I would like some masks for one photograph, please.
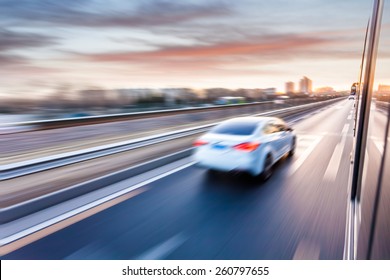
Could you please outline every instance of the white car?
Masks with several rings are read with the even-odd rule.
[[[273,117],[240,117],[221,122],[193,143],[196,148],[193,156],[197,166],[203,167],[208,169],[228,172],[233,171],[243,171],[255,176],[261,175],[266,181],[272,174],[273,165],[285,155],[292,156],[294,153],[296,145],[296,137],[293,131],[283,120]]]

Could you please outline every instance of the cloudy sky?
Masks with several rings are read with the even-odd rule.
[[[86,87],[121,88],[147,87],[151,88],[172,87],[206,88],[211,87],[242,88],[257,88],[276,87],[280,91],[284,91],[284,83],[289,80],[297,83],[303,75],[313,79],[313,87],[331,86],[337,89],[347,89],[358,77],[366,25],[371,13],[373,0],[239,0],[71,0],[64,1],[52,0],[0,0],[0,95],[31,96],[49,92],[63,84],[68,84],[77,89]],[[389,55],[384,48],[380,55],[386,63],[379,67],[379,73],[389,72]],[[385,9],[384,26],[389,29],[389,9]],[[379,81],[386,82],[386,74],[378,74]],[[380,44],[389,43],[385,37]]]

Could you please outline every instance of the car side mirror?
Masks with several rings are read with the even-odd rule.
[[[285,130],[291,132],[294,130],[290,127],[289,127]]]

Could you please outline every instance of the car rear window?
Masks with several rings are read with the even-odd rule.
[[[231,122],[223,123],[217,126],[211,130],[211,133],[221,134],[238,135],[249,135],[253,134],[257,126],[257,123],[253,122],[234,121],[236,122]]]

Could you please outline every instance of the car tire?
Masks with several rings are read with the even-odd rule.
[[[219,175],[219,171],[218,171],[214,169],[207,169],[207,173],[206,173],[208,177],[213,178],[218,176]]]
[[[268,154],[265,160],[264,165],[264,169],[262,173],[261,174],[261,178],[263,181],[267,181],[272,175],[273,171],[273,160],[271,155],[269,154]]]
[[[293,139],[292,146],[289,152],[288,153],[288,157],[292,157],[295,153],[296,145],[296,138],[294,137]]]

